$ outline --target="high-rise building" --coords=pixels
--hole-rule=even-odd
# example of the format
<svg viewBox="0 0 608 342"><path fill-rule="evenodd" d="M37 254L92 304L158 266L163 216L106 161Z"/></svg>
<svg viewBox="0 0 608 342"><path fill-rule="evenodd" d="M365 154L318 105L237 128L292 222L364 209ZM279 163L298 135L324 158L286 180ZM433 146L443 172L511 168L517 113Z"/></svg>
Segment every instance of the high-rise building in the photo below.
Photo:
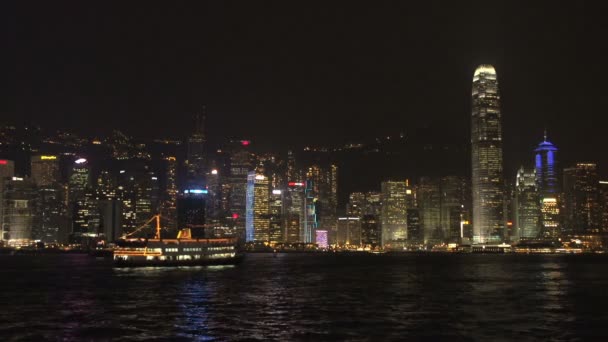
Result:
<svg viewBox="0 0 608 342"><path fill-rule="evenodd" d="M602 211L601 217L602 225L602 229L604 234L608 233L608 181L599 181L600 198Z"/></svg>
<svg viewBox="0 0 608 342"><path fill-rule="evenodd" d="M480 65L474 72L472 92L471 140L472 148L472 190L473 212L473 241L477 243L499 242L504 239L505 228L503 176L502 131L499 89L496 72L492 65Z"/></svg>
<svg viewBox="0 0 608 342"><path fill-rule="evenodd" d="M298 168L297 167L296 163L295 154L290 150L288 151L287 160L287 171L286 169L287 177L287 182L303 182L303 178L302 174Z"/></svg>
<svg viewBox="0 0 608 342"><path fill-rule="evenodd" d="M559 188L557 170L557 162L556 155L558 150L555 145L548 141L546 132L545 131L544 139L534 151L536 153L535 162L536 182L538 190L542 197L555 196L559 193Z"/></svg>
<svg viewBox="0 0 608 342"><path fill-rule="evenodd" d="M161 212L161 217L165 218L164 222L166 222L166 228L173 233L176 233L178 228L177 223L177 198L179 193L177 181L177 162L176 157L172 156L164 157L165 165L165 181L164 194L160 210Z"/></svg>
<svg viewBox="0 0 608 342"><path fill-rule="evenodd" d="M305 221L306 208L305 205L305 186L303 182L288 182L287 190L284 194L285 206L286 214L284 226L285 226L286 242L301 242L300 238L301 236L300 230L303 230L303 225Z"/></svg>
<svg viewBox="0 0 608 342"><path fill-rule="evenodd" d="M514 199L513 203L515 216L513 224L515 236L513 236L513 240L522 239L533 239L539 237L541 225L541 203L536 181L537 179L536 170L526 170L523 166L517 171Z"/></svg>
<svg viewBox="0 0 608 342"><path fill-rule="evenodd" d="M269 213L269 178L255 171L250 171L247 180L246 205L246 242L261 241L270 242L270 234L269 230L270 226Z"/></svg>
<svg viewBox="0 0 608 342"><path fill-rule="evenodd" d="M71 173L69 179L69 200L72 202L76 201L85 197L87 190L90 189L90 167L88 161L84 158L77 158L74 162L72 166Z"/></svg>
<svg viewBox="0 0 608 342"><path fill-rule="evenodd" d="M98 203L100 215L100 228L99 233L102 234L106 241L116 241L123 235L122 224L122 202L114 198L108 198L106 199L101 199Z"/></svg>
<svg viewBox="0 0 608 342"><path fill-rule="evenodd" d="M446 176L439 178L421 177L416 188L416 200L422 233L424 234L424 242L430 245L453 242L459 242L461 235L461 223L465 215L466 197L466 182L463 177L453 176Z"/></svg>
<svg viewBox="0 0 608 342"><path fill-rule="evenodd" d="M228 149L230 155L229 162L229 171L222 188L222 196L227 199L227 215L231 218L228 222L238 237L244 241L246 238L245 224L248 172L252 167L250 159L249 148L251 142L248 140L231 140Z"/></svg>
<svg viewBox="0 0 608 342"><path fill-rule="evenodd" d="M444 239L443 242L458 242L461 236L461 225L466 213L465 208L469 206L467 199L467 190L466 181L463 177L455 176L447 176L441 178L441 225Z"/></svg>
<svg viewBox="0 0 608 342"><path fill-rule="evenodd" d="M82 242L82 237L90 236L96 232L96 227L90 227L95 225L96 218L94 209L96 206L95 197L92 192L90 182L90 169L89 162L84 158L77 158L72 165L68 186L69 192L68 198L69 204L69 209L71 212L71 240L74 242Z"/></svg>
<svg viewBox="0 0 608 342"><path fill-rule="evenodd" d="M274 189L270 192L269 211L269 241L273 243L281 242L285 242L285 232L284 228L285 218L285 201L284 199L285 195L285 191L278 189Z"/></svg>
<svg viewBox="0 0 608 342"><path fill-rule="evenodd" d="M2 220L1 224L2 236L2 240L11 245L25 245L29 244L32 238L32 228L34 223L36 191L34 184L28 179L16 177L4 179L4 185L2 197Z"/></svg>
<svg viewBox="0 0 608 342"><path fill-rule="evenodd" d="M36 189L37 194L35 204L35 214L34 223L32 229L32 239L39 240L45 243L66 243L68 236L68 228L69 224L67 218L67 209L64 205L62 187L49 186Z"/></svg>
<svg viewBox="0 0 608 342"><path fill-rule="evenodd" d="M310 195L316 199L317 205L317 220L322 221L326 218L331 222L335 221L337 209L338 166L334 164L330 164L327 168L317 165L313 165L307 170L306 179L313 186L310 190Z"/></svg>
<svg viewBox="0 0 608 342"><path fill-rule="evenodd" d="M217 227L221 225L222 215L223 215L222 206L222 176L219 168L213 163L206 177L208 194L207 199L207 223Z"/></svg>
<svg viewBox="0 0 608 342"><path fill-rule="evenodd" d="M142 160L132 159L124 162L121 166L118 176L118 198L123 202L121 224L124 232L129 233L135 230L150 219L154 215L158 213L159 205L159 182L158 178L148 163Z"/></svg>
<svg viewBox="0 0 608 342"><path fill-rule="evenodd" d="M186 161L187 179L188 186L192 187L203 186L205 182L205 164L204 151L206 139L205 134L206 107L202 106L202 112L195 115L194 131L187 141L187 157Z"/></svg>
<svg viewBox="0 0 608 342"><path fill-rule="evenodd" d="M48 243L67 242L68 231L67 208L64 203L64 195L63 188L61 184L59 162L58 156L53 155L39 155L31 157L31 179L36 187L37 196L35 203L35 215L32 230L32 239Z"/></svg>
<svg viewBox="0 0 608 342"><path fill-rule="evenodd" d="M552 143L547 140L547 135L545 131L544 139L535 150L536 155L535 160L536 182L542 214L541 219L542 230L539 234L547 238L557 238L560 233L559 224L560 220L559 203L560 199L557 170L557 162L556 155L558 150Z"/></svg>
<svg viewBox="0 0 608 342"><path fill-rule="evenodd" d="M338 217L337 228L335 239L335 243L330 236L330 241L335 244L339 246L361 246L362 242L361 219L358 217Z"/></svg>
<svg viewBox="0 0 608 342"><path fill-rule="evenodd" d="M301 221L300 236L300 242L309 243L314 243L315 232L319 224L319 201L315 194L317 194L317 190L315 190L314 181L308 178L305 183L303 200L304 198L304 208L303 221Z"/></svg>
<svg viewBox="0 0 608 342"><path fill-rule="evenodd" d="M373 249L381 245L381 234L380 223L377 215L368 215L363 216L361 220L361 239L362 245Z"/></svg>
<svg viewBox="0 0 608 342"><path fill-rule="evenodd" d="M383 245L390 241L401 240L407 239L407 208L406 204L407 198L407 183L404 181L387 181L381 183L382 205L380 221L382 233L382 243Z"/></svg>
<svg viewBox="0 0 608 342"><path fill-rule="evenodd" d="M425 243L434 244L440 244L444 239L446 237L442 228L441 211L441 197L442 197L440 180L427 177L421 177L417 186L417 200L419 211L421 228L423 229Z"/></svg>
<svg viewBox="0 0 608 342"><path fill-rule="evenodd" d="M577 163L574 167L570 168L564 169L564 183L563 187L564 195L564 225L562 230L567 236L596 234L600 232L601 222L601 209L599 199L599 181L597 171L597 167L595 163Z"/></svg>
<svg viewBox="0 0 608 342"><path fill-rule="evenodd" d="M381 213L382 207L382 194L379 192L366 192L365 195L365 200L362 212L363 215L374 215L379 217ZM408 194L408 189L406 189L406 207L407 205L407 197L411 195ZM410 192L411 194L411 189Z"/></svg>
<svg viewBox="0 0 608 342"><path fill-rule="evenodd" d="M362 217L366 199L364 193L360 192L355 192L350 194L349 198L349 202L347 204L346 212L348 216L353 217Z"/></svg>
<svg viewBox="0 0 608 342"><path fill-rule="evenodd" d="M183 229L187 228L191 230L191 234L193 238L206 238L210 237L210 233L206 229L206 217L205 215L207 190L200 188L192 188L190 189L186 189L179 195L177 200L178 226L179 229Z"/></svg>
<svg viewBox="0 0 608 342"><path fill-rule="evenodd" d="M424 240L424 236L420 221L420 212L418 208L410 208L412 209L407 209L406 216L408 241L415 243L422 243Z"/></svg>
<svg viewBox="0 0 608 342"><path fill-rule="evenodd" d="M31 178L35 185L39 187L46 187L58 183L60 178L59 167L59 161L57 156L53 155L37 155L31 157Z"/></svg>
<svg viewBox="0 0 608 342"><path fill-rule="evenodd" d="M4 159L0 159L0 223L3 222L2 216L4 211L2 206L4 202L2 197L4 190L4 185L5 181L12 179L15 175L15 170L14 161ZM0 226L0 230L2 229Z"/></svg>

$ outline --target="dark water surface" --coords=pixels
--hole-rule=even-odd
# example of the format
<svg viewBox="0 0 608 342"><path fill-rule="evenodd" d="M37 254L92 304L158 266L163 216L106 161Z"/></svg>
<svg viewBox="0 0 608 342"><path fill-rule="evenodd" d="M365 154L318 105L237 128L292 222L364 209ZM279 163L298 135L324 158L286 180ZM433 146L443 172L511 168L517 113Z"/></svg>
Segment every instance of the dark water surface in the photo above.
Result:
<svg viewBox="0 0 608 342"><path fill-rule="evenodd" d="M608 340L608 255L400 255L296 255L249 254L239 266L114 269L107 262L81 255L37 256L0 256L0 340L272 340L373 340L467 340L484 341L507 340Z"/></svg>

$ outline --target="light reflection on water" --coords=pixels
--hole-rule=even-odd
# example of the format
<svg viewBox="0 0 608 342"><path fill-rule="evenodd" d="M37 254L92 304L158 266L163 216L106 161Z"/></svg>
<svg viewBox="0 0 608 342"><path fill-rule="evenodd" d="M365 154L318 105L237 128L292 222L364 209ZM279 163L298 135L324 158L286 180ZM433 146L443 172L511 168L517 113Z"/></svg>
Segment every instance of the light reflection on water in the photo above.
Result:
<svg viewBox="0 0 608 342"><path fill-rule="evenodd" d="M343 256L339 255L251 254L239 266L198 266L180 267L112 268L109 264L83 256L61 256L45 259L33 257L2 257L4 282L0 282L0 301L6 309L0 312L0 335L30 340L37 339L128 339L143 340L153 338L196 340L252 339L267 340L398 340L406 339L541 340L596 339L606 335L608 297L604 294L608 284L608 256L468 255L373 255Z"/></svg>

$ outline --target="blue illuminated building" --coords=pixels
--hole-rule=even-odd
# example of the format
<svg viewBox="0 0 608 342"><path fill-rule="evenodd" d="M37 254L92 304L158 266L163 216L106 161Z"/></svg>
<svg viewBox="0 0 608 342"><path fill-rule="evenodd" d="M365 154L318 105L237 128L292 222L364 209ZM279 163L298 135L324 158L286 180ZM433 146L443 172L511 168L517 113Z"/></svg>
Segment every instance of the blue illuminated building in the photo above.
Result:
<svg viewBox="0 0 608 342"><path fill-rule="evenodd" d="M547 140L547 135L545 131L544 139L535 150L536 156L535 162L537 187L542 197L543 196L556 196L558 192L558 181L556 163L556 154L558 150L552 143Z"/></svg>
<svg viewBox="0 0 608 342"><path fill-rule="evenodd" d="M560 203L556 162L556 154L558 150L552 143L547 140L547 135L545 130L544 139L535 150L536 155L535 160L536 184L539 195L541 207L541 217L542 229L540 237L554 239L559 237L560 233Z"/></svg>

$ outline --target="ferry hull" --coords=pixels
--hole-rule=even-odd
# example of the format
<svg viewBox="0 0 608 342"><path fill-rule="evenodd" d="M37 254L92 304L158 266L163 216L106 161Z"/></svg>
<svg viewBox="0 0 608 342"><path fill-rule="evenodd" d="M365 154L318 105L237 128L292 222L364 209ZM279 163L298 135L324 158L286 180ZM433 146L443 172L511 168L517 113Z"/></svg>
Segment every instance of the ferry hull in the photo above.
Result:
<svg viewBox="0 0 608 342"><path fill-rule="evenodd" d="M227 265L234 265L242 262L244 255L242 254L238 254L232 257L220 258L207 258L184 260L148 260L144 258L130 258L126 260L118 258L114 258L114 267L162 267L191 266Z"/></svg>

